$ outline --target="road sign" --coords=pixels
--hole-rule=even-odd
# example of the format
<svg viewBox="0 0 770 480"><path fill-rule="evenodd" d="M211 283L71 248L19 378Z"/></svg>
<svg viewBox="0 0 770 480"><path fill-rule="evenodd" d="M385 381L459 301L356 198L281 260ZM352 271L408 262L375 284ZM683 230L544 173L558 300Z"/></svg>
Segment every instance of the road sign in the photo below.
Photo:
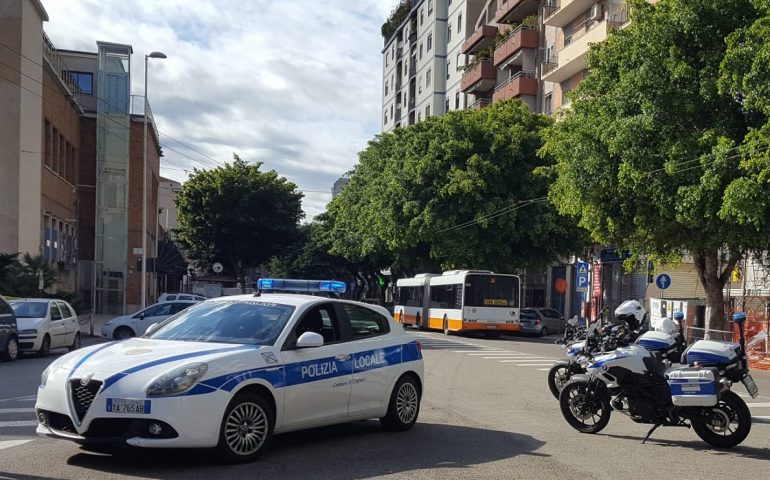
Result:
<svg viewBox="0 0 770 480"><path fill-rule="evenodd" d="M223 270L223 266L221 263L217 262L212 265L212 270L215 271L213 272L218 274L221 273Z"/></svg>
<svg viewBox="0 0 770 480"><path fill-rule="evenodd" d="M581 292L587 292L589 287L589 264L586 262L576 262L576 275L575 279L576 287L576 291Z"/></svg>
<svg viewBox="0 0 770 480"><path fill-rule="evenodd" d="M669 275L664 273L659 275L658 275L655 282L658 288L662 290L664 290L670 287L671 283L671 279Z"/></svg>

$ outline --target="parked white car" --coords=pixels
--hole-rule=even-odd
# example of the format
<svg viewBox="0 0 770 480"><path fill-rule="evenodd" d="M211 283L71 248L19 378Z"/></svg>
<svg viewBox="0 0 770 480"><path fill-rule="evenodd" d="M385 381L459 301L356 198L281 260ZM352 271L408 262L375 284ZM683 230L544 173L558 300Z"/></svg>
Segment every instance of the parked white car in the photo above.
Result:
<svg viewBox="0 0 770 480"><path fill-rule="evenodd" d="M157 303L137 312L133 314L116 317L104 324L101 330L101 336L108 339L113 339L120 340L143 335L148 327L153 324L160 322L200 301L195 300L188 300L184 301L180 301Z"/></svg>
<svg viewBox="0 0 770 480"><path fill-rule="evenodd" d="M208 298L201 295L189 293L163 293L157 298L157 303L169 302L174 301L189 301L187 300L204 301Z"/></svg>
<svg viewBox="0 0 770 480"><path fill-rule="evenodd" d="M19 335L19 352L36 352L40 356L46 356L51 349L66 347L71 351L81 347L81 339L77 315L72 307L66 302L61 300L45 298L27 298L23 299L15 299L9 302L16 316Z"/></svg>

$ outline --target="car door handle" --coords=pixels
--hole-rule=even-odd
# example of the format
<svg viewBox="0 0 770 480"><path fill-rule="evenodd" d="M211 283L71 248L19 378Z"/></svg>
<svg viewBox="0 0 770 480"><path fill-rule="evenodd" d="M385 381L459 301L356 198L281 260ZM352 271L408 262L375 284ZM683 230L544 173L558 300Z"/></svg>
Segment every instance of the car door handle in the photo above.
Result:
<svg viewBox="0 0 770 480"><path fill-rule="evenodd" d="M340 354L336 356L335 359L342 362L350 360L350 359L352 355L350 354Z"/></svg>

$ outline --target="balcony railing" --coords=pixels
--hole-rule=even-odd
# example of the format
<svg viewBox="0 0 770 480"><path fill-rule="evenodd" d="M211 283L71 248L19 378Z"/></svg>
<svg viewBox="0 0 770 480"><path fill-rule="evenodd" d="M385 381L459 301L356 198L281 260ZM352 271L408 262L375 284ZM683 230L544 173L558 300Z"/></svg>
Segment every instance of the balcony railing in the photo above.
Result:
<svg viewBox="0 0 770 480"><path fill-rule="evenodd" d="M463 44L462 49L462 54L469 54L489 46L493 43L495 38L498 33L498 27L489 25L483 25L473 33L470 36Z"/></svg>
<svg viewBox="0 0 770 480"><path fill-rule="evenodd" d="M558 53L554 52L549 56L544 59L542 63L542 73L545 74L555 69L558 65Z"/></svg>
<svg viewBox="0 0 770 480"><path fill-rule="evenodd" d="M520 50L524 48L537 48L539 45L539 35L536 27L520 25L506 34L504 41L497 46L494 53L494 65L498 67Z"/></svg>
<svg viewBox="0 0 770 480"><path fill-rule="evenodd" d="M490 58L484 57L478 60L466 70L461 80L461 90L465 92L481 89L483 91L493 87L497 76L497 71Z"/></svg>
<svg viewBox="0 0 770 480"><path fill-rule="evenodd" d="M629 11L626 9L622 9L612 12L608 16L608 21L610 24L610 26L617 28L625 25L629 23L630 21Z"/></svg>
<svg viewBox="0 0 770 480"><path fill-rule="evenodd" d="M524 95L528 95L533 96L537 95L537 80L533 71L525 71L524 70L516 73L495 88L493 95L493 101L504 100L512 98L517 98Z"/></svg>
<svg viewBox="0 0 770 480"><path fill-rule="evenodd" d="M482 97L477 99L471 104L466 108L471 109L480 109L485 107L491 104L493 99L485 97Z"/></svg>
<svg viewBox="0 0 770 480"><path fill-rule="evenodd" d="M80 89L74 78L68 73L71 71L47 35L43 32L43 54L45 58L50 64L56 74L62 81L67 89L69 90L69 94L73 96L81 93Z"/></svg>
<svg viewBox="0 0 770 480"><path fill-rule="evenodd" d="M529 14L537 12L537 8L538 0L506 0L501 2L498 9L496 10L494 18L495 23L505 23L505 21L509 19L509 16L516 11L516 18L520 19ZM529 8L520 9L520 7L527 7Z"/></svg>

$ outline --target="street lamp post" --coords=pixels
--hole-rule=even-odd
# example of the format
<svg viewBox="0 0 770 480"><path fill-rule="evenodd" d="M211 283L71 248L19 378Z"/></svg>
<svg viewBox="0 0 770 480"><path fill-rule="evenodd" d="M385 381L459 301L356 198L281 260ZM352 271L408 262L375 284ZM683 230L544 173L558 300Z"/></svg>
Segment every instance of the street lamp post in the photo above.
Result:
<svg viewBox="0 0 770 480"><path fill-rule="evenodd" d="M144 118L143 153L143 185L142 218L142 251L141 274L141 309L145 308L146 304L146 282L147 232L147 144L148 114L149 106L147 90L148 90L148 62L149 58L164 59L168 57L162 52L153 52L145 56L144 83L144 110L143 114Z"/></svg>

